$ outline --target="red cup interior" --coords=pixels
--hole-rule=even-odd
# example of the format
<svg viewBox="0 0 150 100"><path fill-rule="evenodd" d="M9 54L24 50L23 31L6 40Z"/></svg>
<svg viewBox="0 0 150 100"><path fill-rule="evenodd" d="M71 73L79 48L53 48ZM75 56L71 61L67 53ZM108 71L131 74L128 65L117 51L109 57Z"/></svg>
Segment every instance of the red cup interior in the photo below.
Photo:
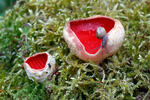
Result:
<svg viewBox="0 0 150 100"><path fill-rule="evenodd" d="M97 17L97 18L82 20L71 21L70 24L70 26L72 30L76 35L80 41L84 46L86 51L91 54L95 54L99 49L95 49L101 46L102 39L98 39L96 36L96 32L97 28L101 26L104 27L107 33L114 27L115 22L112 20L108 18L102 17Z"/></svg>
<svg viewBox="0 0 150 100"><path fill-rule="evenodd" d="M45 53L40 53L42 54L38 54L30 57L24 62L26 63L33 69L40 70L38 69L43 69L45 67L48 57L49 56Z"/></svg>

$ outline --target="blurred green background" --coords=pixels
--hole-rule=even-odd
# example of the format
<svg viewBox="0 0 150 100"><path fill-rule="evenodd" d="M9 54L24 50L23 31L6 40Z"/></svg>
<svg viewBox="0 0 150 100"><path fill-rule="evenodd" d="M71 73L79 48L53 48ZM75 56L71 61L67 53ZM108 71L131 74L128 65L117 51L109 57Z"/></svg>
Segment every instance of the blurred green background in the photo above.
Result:
<svg viewBox="0 0 150 100"><path fill-rule="evenodd" d="M17 0L0 0L0 16L3 15L4 15L5 11L13 6L16 1Z"/></svg>

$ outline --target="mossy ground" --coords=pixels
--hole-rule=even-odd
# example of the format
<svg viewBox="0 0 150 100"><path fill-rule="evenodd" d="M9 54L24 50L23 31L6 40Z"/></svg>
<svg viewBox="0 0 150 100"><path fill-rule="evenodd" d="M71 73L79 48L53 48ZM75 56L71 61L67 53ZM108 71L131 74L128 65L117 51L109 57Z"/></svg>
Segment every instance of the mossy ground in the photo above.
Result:
<svg viewBox="0 0 150 100"><path fill-rule="evenodd" d="M7 11L5 16L0 18L0 99L5 100L11 99L18 100L44 100L48 99L55 100L71 100L83 100L87 99L100 100L133 100L137 99L140 100L145 99L150 100L150 31L150 1L146 0L70 0L28 0L24 1L22 0L15 5L13 9ZM82 18L88 17L95 15L104 15L113 17L120 20L124 27L126 36L123 45L119 51L114 55L108 58L100 65L96 65L91 62L87 63L79 59L72 54L69 49L63 38L62 31L64 26L67 21ZM29 80L23 68L22 69L23 63L22 55L26 57L30 56L35 53L46 51L55 57L60 74L54 75L52 80L49 84L50 88L49 90L45 89L45 84L43 83L33 82Z"/></svg>

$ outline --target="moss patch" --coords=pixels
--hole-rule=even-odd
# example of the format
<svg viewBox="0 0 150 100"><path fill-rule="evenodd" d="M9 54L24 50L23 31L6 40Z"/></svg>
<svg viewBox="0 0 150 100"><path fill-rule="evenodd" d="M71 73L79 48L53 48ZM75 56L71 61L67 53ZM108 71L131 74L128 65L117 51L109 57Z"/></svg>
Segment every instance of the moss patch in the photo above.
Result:
<svg viewBox="0 0 150 100"><path fill-rule="evenodd" d="M13 9L7 11L5 16L0 18L0 87L0 99L14 99L43 100L51 98L52 100L59 99L74 99L79 100L84 99L119 100L125 99L130 100L138 99L143 98L148 99L150 91L150 50L150 6L150 2L146 0L126 0L71 0L26 0L26 2L22 0L15 5ZM98 65L93 64L92 62L88 63L83 62L72 54L69 49L62 36L63 32L62 31L64 26L67 21L75 19L83 18L99 14L113 17L120 20L125 28L126 36L125 41L122 46L118 53L106 59L102 64ZM30 56L35 53L43 51L47 51L55 57L60 74L54 76L51 82L49 82L50 90L45 90L45 83L42 84L29 80L24 70L21 66L23 66L23 61L22 56L26 57Z"/></svg>

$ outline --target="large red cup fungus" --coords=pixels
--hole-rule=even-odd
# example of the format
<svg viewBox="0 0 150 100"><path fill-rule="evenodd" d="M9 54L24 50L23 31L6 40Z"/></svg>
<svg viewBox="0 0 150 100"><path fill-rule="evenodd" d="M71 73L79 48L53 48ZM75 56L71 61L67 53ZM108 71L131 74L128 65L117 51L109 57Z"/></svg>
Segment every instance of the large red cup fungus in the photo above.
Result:
<svg viewBox="0 0 150 100"><path fill-rule="evenodd" d="M51 77L55 71L56 67L55 66L55 59L50 55L46 52L42 52L44 53L39 53L35 54L32 56L27 58L24 62L24 67L27 74L29 78L29 79L34 80L33 78L34 78L38 81L41 82L45 80L46 79Z"/></svg>
<svg viewBox="0 0 150 100"><path fill-rule="evenodd" d="M110 56L116 52L121 46L124 40L125 34L124 28L123 27L119 20L111 18L110 17L97 15L92 17L75 20L71 21L66 24L64 28L63 33L64 38L72 52L78 57L86 62L90 60L97 64L98 64L103 61L106 57ZM104 27L104 28L106 31L107 36L108 36L105 49L104 47L100 47L102 43L102 39L98 39L96 36L96 31L98 27ZM96 49L97 48L99 49Z"/></svg>

